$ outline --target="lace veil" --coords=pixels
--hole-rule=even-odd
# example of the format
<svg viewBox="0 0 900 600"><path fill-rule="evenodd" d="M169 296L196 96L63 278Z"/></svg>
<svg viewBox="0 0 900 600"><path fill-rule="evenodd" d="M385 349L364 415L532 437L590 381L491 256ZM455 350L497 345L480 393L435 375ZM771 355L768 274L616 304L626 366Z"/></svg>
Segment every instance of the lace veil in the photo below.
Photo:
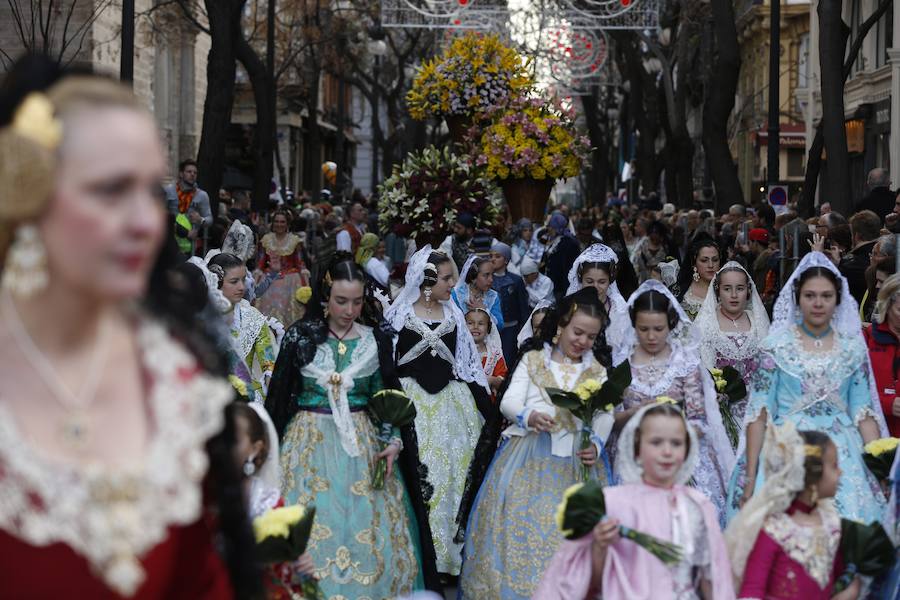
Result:
<svg viewBox="0 0 900 600"><path fill-rule="evenodd" d="M841 286L841 300L834 313L831 324L834 330L844 337L865 344L862 335L862 326L857 302L850 293L847 280L823 253L814 251L804 256L782 289L774 306L772 323L769 334L776 335L792 328L803 319L794 296L794 288L803 272L811 268L824 267L836 276ZM881 406L870 359L867 359L872 415L879 427L882 437L889 437Z"/></svg>
<svg viewBox="0 0 900 600"><path fill-rule="evenodd" d="M790 506L796 494L803 489L805 473L804 465L805 457L804 442L792 422L787 421L781 426L776 426L770 421L766 429L762 458L765 480L762 488L751 497L731 522L725 532L725 538L737 588L744 573L749 555L766 518L770 515L785 512Z"/></svg>
<svg viewBox="0 0 900 600"><path fill-rule="evenodd" d="M229 301L218 287L218 277L209 270L207 263L204 259L194 256L189 259L188 262L198 267L203 273L206 283L209 300L218 313L225 313L232 309Z"/></svg>
<svg viewBox="0 0 900 600"><path fill-rule="evenodd" d="M249 407L256 412L262 421L266 430L268 453L266 460L256 475L259 478L268 486L280 490L281 486L279 457L280 455L278 439L274 424L271 418L261 402L249 402Z"/></svg>
<svg viewBox="0 0 900 600"><path fill-rule="evenodd" d="M703 402L705 415L708 426L708 438L723 477L727 482L734 464L735 456L722 421L714 383L712 377L700 359L698 331L692 326L689 318L670 290L660 281L649 279L639 286L629 299L627 305L630 310L640 296L649 291L656 291L666 296L679 317L679 323L669 332L668 343L672 352L667 373L673 376L686 376L697 368L701 368L701 380L703 388ZM622 343L614 349L613 364L617 365L629 359L637 345L637 336L629 318L624 330ZM670 384L665 378L653 386L664 391ZM655 388L650 395L656 395Z"/></svg>
<svg viewBox="0 0 900 600"><path fill-rule="evenodd" d="M469 332L462 312L453 300L441 302L445 319L454 319L456 325L457 337L455 356L454 373L460 380L480 385L490 392L486 377L482 368L479 353ZM406 283L385 313L384 318L394 331L399 332L403 329L408 318L414 314L413 304L419 299L421 286L424 281L424 270L432 251L431 244L426 244L423 248L414 253L409 262L406 273Z"/></svg>
<svg viewBox="0 0 900 600"><path fill-rule="evenodd" d="M490 320L491 326L490 332L485 336L486 356L486 360L483 366L483 370L486 376L490 376L499 361L503 356L502 342L497 325L488 311L482 308L475 308L470 311L478 311L488 316Z"/></svg>
<svg viewBox="0 0 900 600"><path fill-rule="evenodd" d="M636 435L646 412L659 404L653 403L641 407L627 422L618 438L615 471L622 483L638 483L642 481L643 469L637 461L634 448ZM689 425L683 413L681 413L690 439L690 449L683 464L676 474L675 484L685 485L689 482L700 459L699 453L700 443L694 428Z"/></svg>
<svg viewBox="0 0 900 600"><path fill-rule="evenodd" d="M570 295L581 289L582 285L578 277L578 271L581 265L586 262L595 263L601 263L605 262L609 263L618 264L618 258L615 252L609 247L603 244L596 243L592 245L579 255L568 272L568 280L569 284L566 295ZM620 292L617 284L614 280L609 287L608 294L611 304L614 308L618 305L624 306L625 301Z"/></svg>
<svg viewBox="0 0 900 600"><path fill-rule="evenodd" d="M736 360L742 360L758 353L759 343L768 335L769 323L765 308L749 273L737 262L729 261L717 273L708 289L706 297L693 324L700 342L700 353L703 364L708 369L715 368L717 354ZM719 326L717 315L719 303L716 297L715 288L722 273L736 269L742 271L746 276L749 284L751 296L747 309L751 324L751 328L747 340L740 348L726 340Z"/></svg>
<svg viewBox="0 0 900 600"><path fill-rule="evenodd" d="M246 261L254 257L256 248L253 231L249 226L245 225L238 220L235 220L230 227L222 244L221 252L233 254L242 260Z"/></svg>
<svg viewBox="0 0 900 600"><path fill-rule="evenodd" d="M553 306L553 303L547 300L543 300L536 305L529 316L529 317L517 336L517 347L521 348L523 344L534 336L534 330L532 324L532 317L541 309Z"/></svg>

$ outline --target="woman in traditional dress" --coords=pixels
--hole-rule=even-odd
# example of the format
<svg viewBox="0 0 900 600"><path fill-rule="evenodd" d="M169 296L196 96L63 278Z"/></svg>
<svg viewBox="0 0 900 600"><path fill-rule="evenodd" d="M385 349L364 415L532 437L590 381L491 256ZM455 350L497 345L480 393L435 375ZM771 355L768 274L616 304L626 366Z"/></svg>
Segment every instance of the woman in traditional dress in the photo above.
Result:
<svg viewBox="0 0 900 600"><path fill-rule="evenodd" d="M481 308L486 310L491 316L499 330L503 330L504 322L499 294L491 287L493 283L493 264L490 258L470 254L460 272L459 279L451 293L451 297L463 314L474 308Z"/></svg>
<svg viewBox="0 0 900 600"><path fill-rule="evenodd" d="M676 295L683 309L691 320L695 319L707 295L707 291L721 264L721 251L715 240L707 234L699 233L690 244L687 253L679 271Z"/></svg>
<svg viewBox="0 0 900 600"><path fill-rule="evenodd" d="M570 295L582 288L591 287L597 291L600 300L609 317L609 324L605 331L605 340L598 338L601 342L608 342L612 345L614 355L619 349L618 345L624 341L624 333L628 326L629 320L627 305L618 288L616 281L618 258L616 253L605 244L593 244L577 258L568 274L569 287L566 293Z"/></svg>
<svg viewBox="0 0 900 600"><path fill-rule="evenodd" d="M302 307L294 300L294 293L298 288L308 285L309 274L303 261L301 239L295 234L290 232L290 219L287 211L277 210L272 214L272 231L263 236L261 243L263 251L258 264L258 270L270 282L257 299L256 306L263 314L276 318L287 327L302 316Z"/></svg>
<svg viewBox="0 0 900 600"><path fill-rule="evenodd" d="M724 525L726 485L734 463L734 454L723 425L712 378L701 362L696 335L687 316L670 291L661 283L655 280L648 280L639 287L629 300L630 326L626 329L624 347L631 349L629 356L613 360L617 365L626 359L630 362L632 381L616 411L616 430L621 429L641 406L655 402L657 397L664 396L674 399L684 411L688 422L699 432L700 444L699 463L693 474L692 483L709 498L719 513L720 522Z"/></svg>
<svg viewBox="0 0 900 600"><path fill-rule="evenodd" d="M390 338L359 321L364 306L365 274L352 260L339 260L326 269L307 317L288 328L265 404L281 440L282 494L287 504L316 505L316 523L309 549L321 587L327 597L391 599L437 583L433 573L433 559L417 467L415 438L410 427L403 436L396 428L388 439L381 439L365 409L374 393L397 385L390 362ZM382 490L372 490L372 473L378 459L387 459L388 473ZM405 450L403 474L396 466L401 450Z"/></svg>
<svg viewBox="0 0 900 600"><path fill-rule="evenodd" d="M237 256L221 253L212 257L208 264L208 269L218 277L218 286L230 304L225 314L227 321L230 316L230 328L233 346L239 358L243 360L251 375L253 388L252 399L260 402L265 398L277 355L276 339L264 315L244 299L246 267Z"/></svg>
<svg viewBox="0 0 900 600"><path fill-rule="evenodd" d="M700 460L700 433L677 407L665 401L644 405L626 425L618 442L616 469L623 483L604 489L606 516L589 534L577 539L564 541L548 566L534 596L535 600L581 600L601 597L605 600L735 600L725 541L717 522L716 509L704 495L688 486ZM681 558L675 565L668 565L619 533L621 525L677 545L681 550Z"/></svg>
<svg viewBox="0 0 900 600"><path fill-rule="evenodd" d="M769 335L762 343L759 366L751 380L750 396L745 414L745 433L738 451L739 459L729 485L729 510L735 512L761 487L764 479L758 464L767 423L782 424L790 421L799 429L825 431L836 445L843 475L834 501L842 517L867 522L883 519L886 501L878 483L862 461L863 444L887 434L865 344L862 336L857 304L849 293L847 282L830 260L820 252L811 252L803 258L777 299Z"/></svg>
<svg viewBox="0 0 900 600"><path fill-rule="evenodd" d="M496 411L490 401L488 386L479 355L465 322L464 315L450 297L456 273L451 258L426 246L414 254L407 269L406 284L385 314L385 319L397 334L395 344L397 371L404 390L416 406L415 430L418 437L421 460L427 466L429 482L434 488L429 504L429 519L437 560L437 572L453 576L460 574L462 542L456 542L457 520L469 471L485 423L489 427L497 427ZM468 485L476 490L480 482L477 478Z"/></svg>
<svg viewBox="0 0 900 600"><path fill-rule="evenodd" d="M709 370L731 367L736 369L749 389L751 376L758 366L759 346L768 333L769 319L752 279L747 271L737 262L731 261L718 271L708 289L706 298L693 324L700 341L700 354L704 367ZM746 402L745 398L728 403L730 418L724 418L732 446L736 448L742 424Z"/></svg>
<svg viewBox="0 0 900 600"><path fill-rule="evenodd" d="M844 562L840 551L841 519L831 500L837 489L840 476L836 447L823 432L815 431L796 431L791 421L781 425L767 428L765 450L766 481L760 490L730 523L726 535L734 576L742 598L764 598L768 600L792 600L798 598L813 600L856 600L860 590L860 579L855 577L848 588L839 594L834 594L834 584L844 571Z"/></svg>
<svg viewBox="0 0 900 600"><path fill-rule="evenodd" d="M548 316L539 348L526 353L518 365L501 399L501 413L514 424L504 431L501 445L479 492L467 529L463 571L460 580L460 597L475 599L487 598L506 599L531 598L536 584L534 573L541 572L563 538L552 518L558 500L568 487L582 480L582 465L589 465L592 476L605 483L609 481L607 466L598 458L614 420L609 412L597 412L591 424L583 423L568 410L557 408L549 399L546 389L550 387L571 391L590 379L602 384L606 379L606 369L593 357L593 342L607 322L606 313L593 290L582 290L561 300L559 308ZM594 443L588 449L580 450L580 434L586 426Z"/></svg>
<svg viewBox="0 0 900 600"><path fill-rule="evenodd" d="M483 369L492 393L491 397L492 401L496 399L496 393L509 373L503 354L502 344L499 333L490 316L484 309L476 308L469 311L466 315L466 323L480 356Z"/></svg>
<svg viewBox="0 0 900 600"><path fill-rule="evenodd" d="M169 270L179 259L174 239L168 233L161 185L167 165L153 118L129 89L104 78L60 74L55 62L33 55L15 65L0 94L0 375L4 383L0 403L0 570L4 596L18 598L254 598L258 587L251 553L253 542L241 500L240 479L233 457L234 428L224 418L224 407L235 395L221 373L222 363L200 334L177 294Z"/></svg>

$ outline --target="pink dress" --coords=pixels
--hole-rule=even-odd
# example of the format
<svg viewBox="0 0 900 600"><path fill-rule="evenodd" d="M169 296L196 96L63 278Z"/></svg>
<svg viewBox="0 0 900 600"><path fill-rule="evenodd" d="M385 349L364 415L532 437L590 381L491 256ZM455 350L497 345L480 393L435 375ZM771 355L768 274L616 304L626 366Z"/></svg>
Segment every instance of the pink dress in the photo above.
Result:
<svg viewBox="0 0 900 600"><path fill-rule="evenodd" d="M605 488L604 492L608 516L633 529L681 545L684 559L671 568L630 540L621 539L608 548L602 580L602 596L604 600L682 600L699 598L697 575L712 582L712 600L731 600L735 598L727 552L715 509L701 492L678 484L669 489L657 488L640 482ZM592 534L579 539L562 542L532 598L543 600L583 600L590 597Z"/></svg>
<svg viewBox="0 0 900 600"><path fill-rule="evenodd" d="M831 597L835 580L840 576L843 570L843 560L838 551L841 531L840 518L833 508L815 511L822 517L822 526L809 527L798 524L789 516L799 511L809 514L813 509L795 500L787 512L768 516L749 555L739 597L745 599L786 600L800 598L807 600L826 600Z"/></svg>

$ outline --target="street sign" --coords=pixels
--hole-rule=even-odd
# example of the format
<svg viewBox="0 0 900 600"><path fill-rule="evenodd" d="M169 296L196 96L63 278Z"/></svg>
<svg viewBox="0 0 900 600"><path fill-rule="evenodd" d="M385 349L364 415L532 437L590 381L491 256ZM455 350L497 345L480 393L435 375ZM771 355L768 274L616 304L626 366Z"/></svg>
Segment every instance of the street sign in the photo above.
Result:
<svg viewBox="0 0 900 600"><path fill-rule="evenodd" d="M787 186L779 185L770 185L767 196L768 202L773 208L776 214L782 214L787 211L788 191Z"/></svg>

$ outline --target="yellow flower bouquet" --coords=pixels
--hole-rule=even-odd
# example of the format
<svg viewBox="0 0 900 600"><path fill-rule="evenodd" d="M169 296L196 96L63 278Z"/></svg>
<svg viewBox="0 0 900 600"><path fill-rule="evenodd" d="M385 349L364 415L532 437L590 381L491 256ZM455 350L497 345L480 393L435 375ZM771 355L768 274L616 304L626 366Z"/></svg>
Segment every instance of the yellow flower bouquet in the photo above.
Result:
<svg viewBox="0 0 900 600"><path fill-rule="evenodd" d="M737 447L740 430L740 425L736 422L729 405L740 401L747 397L747 389L742 377L736 369L730 366L725 366L721 369L715 368L709 371L713 379L716 392L719 399L720 414L732 447Z"/></svg>
<svg viewBox="0 0 900 600"><path fill-rule="evenodd" d="M578 483L568 488L564 493L563 499L557 507L555 517L557 526L566 539L576 539L589 534L594 527L606 517L605 498L602 487L598 482L593 481L586 483ZM620 524L618 534L642 547L668 565L678 564L682 557L682 547L627 527Z"/></svg>
<svg viewBox="0 0 900 600"><path fill-rule="evenodd" d="M454 39L450 46L440 55L422 64L407 95L407 105L411 116L417 120L423 120L430 116L467 116L481 113L490 108L503 105L512 97L525 93L532 88L534 81L529 71L528 64L517 51L503 43L497 34L486 35L472 32Z"/></svg>
<svg viewBox="0 0 900 600"><path fill-rule="evenodd" d="M315 507L311 505L305 508L299 505L271 509L253 520L253 527L256 543L256 554L259 561L264 564L284 567L287 563L292 563L303 555L309 542L316 511ZM289 568L276 568L271 571L275 580L267 582L268 586L291 592L297 587L303 598L314 600L325 599L317 582L313 577L300 576L299 586L295 584Z"/></svg>
<svg viewBox="0 0 900 600"><path fill-rule="evenodd" d="M507 106L489 113L490 122L481 130L480 139L473 151L475 164L486 169L486 174L490 177L501 180L512 178L558 179L578 176L587 164L590 150L589 140L575 129L575 112L554 98L531 96L512 99Z"/></svg>
<svg viewBox="0 0 900 600"><path fill-rule="evenodd" d="M884 481L888 479L896 454L898 445L900 438L890 437L873 440L864 446L863 459L867 467L879 481Z"/></svg>
<svg viewBox="0 0 900 600"><path fill-rule="evenodd" d="M594 379L586 379L571 392L556 388L545 388L552 403L560 409L569 411L582 422L579 449L584 450L590 447L592 430L590 429L594 414L598 412L612 412L615 406L621 402L624 391L631 384L632 376L629 363L625 361L620 365L607 371L607 379L602 383ZM600 458L604 463L608 473L612 472L602 444L600 444ZM589 481L590 469L587 465L581 464L583 481Z"/></svg>

